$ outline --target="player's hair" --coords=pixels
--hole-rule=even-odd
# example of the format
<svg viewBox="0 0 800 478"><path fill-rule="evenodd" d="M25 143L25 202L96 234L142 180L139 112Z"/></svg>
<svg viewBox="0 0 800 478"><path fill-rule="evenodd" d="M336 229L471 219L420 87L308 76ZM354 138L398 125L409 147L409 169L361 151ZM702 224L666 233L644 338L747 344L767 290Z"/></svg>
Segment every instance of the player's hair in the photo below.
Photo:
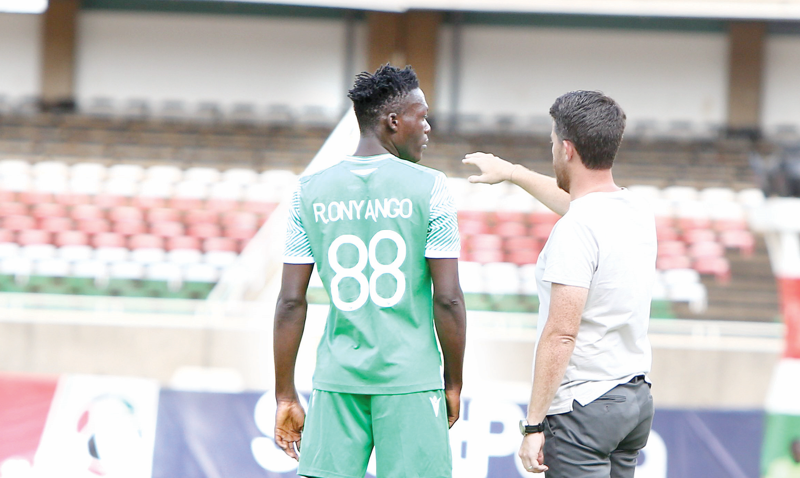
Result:
<svg viewBox="0 0 800 478"><path fill-rule="evenodd" d="M619 105L611 98L598 91L574 91L565 94L556 99L549 112L554 121L554 130L559 140L567 140L573 143L584 164L588 169L599 170L611 168L621 142L626 122L626 115Z"/></svg>
<svg viewBox="0 0 800 478"><path fill-rule="evenodd" d="M377 125L378 119L387 109L399 106L401 100L411 91L419 87L419 83L415 71L410 66L400 69L387 63L378 68L374 74L363 72L357 75L353 87L348 93L348 97L352 100L359 127L361 131L372 129Z"/></svg>

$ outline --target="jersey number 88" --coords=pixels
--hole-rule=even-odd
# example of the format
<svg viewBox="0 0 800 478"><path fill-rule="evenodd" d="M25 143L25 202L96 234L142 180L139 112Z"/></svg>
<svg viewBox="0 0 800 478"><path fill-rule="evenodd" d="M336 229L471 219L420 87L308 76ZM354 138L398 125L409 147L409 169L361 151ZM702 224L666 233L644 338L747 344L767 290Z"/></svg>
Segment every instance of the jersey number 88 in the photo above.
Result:
<svg viewBox="0 0 800 478"><path fill-rule="evenodd" d="M397 232L389 230L383 230L376 233L369 242L368 248L359 237L352 235L343 235L336 238L331 244L328 251L328 263L335 273L331 283L331 297L335 306L342 311L354 311L363 306L369 297L377 306L385 308L394 306L402 299L406 285L405 277L399 269L406 257L406 245L403 239ZM389 264L383 264L378 261L376 252L378 244L382 240L389 240L395 243L397 250L397 255L394 261ZM356 247L358 252L358 259L355 266L348 268L344 267L339 263L337 255L339 248L345 244L350 244ZM353 278L359 283L359 295L354 301L346 302L341 299L339 289L340 283L345 278ZM389 274L395 278L397 284L395 294L388 298L380 296L377 291L378 278L385 274ZM362 273L368 261L373 270L369 279Z"/></svg>

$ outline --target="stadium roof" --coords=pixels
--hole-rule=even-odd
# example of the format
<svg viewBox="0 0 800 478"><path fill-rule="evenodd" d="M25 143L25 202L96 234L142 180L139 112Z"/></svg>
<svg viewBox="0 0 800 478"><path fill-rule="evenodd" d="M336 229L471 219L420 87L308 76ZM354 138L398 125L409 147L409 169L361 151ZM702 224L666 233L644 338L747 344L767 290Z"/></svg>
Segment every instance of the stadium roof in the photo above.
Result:
<svg viewBox="0 0 800 478"><path fill-rule="evenodd" d="M414 9L430 10L546 13L604 15L654 16L704 18L782 20L800 20L800 0L283 0L279 1L259 0L243 0L250 3L272 3L401 12Z"/></svg>

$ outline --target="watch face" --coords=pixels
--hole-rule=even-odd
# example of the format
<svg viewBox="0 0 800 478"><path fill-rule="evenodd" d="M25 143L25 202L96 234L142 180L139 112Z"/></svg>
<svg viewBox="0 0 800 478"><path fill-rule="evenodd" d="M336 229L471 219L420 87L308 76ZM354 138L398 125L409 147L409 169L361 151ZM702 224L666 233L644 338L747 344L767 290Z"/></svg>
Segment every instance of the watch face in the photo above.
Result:
<svg viewBox="0 0 800 478"><path fill-rule="evenodd" d="M527 426L527 421L524 419L523 419L519 421L519 424L520 432L523 436L527 434L526 433L525 427Z"/></svg>

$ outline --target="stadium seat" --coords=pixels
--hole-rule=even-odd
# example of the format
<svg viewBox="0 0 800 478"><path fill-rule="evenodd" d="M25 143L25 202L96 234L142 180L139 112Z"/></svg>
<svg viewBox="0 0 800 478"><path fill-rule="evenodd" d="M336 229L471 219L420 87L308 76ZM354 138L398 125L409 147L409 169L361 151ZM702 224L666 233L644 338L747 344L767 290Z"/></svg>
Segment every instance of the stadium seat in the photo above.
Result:
<svg viewBox="0 0 800 478"><path fill-rule="evenodd" d="M139 184L138 195L151 198L170 198L173 194L173 183L157 179L150 179L143 181Z"/></svg>
<svg viewBox="0 0 800 478"><path fill-rule="evenodd" d="M4 239L4 241L0 243L0 259L3 259L11 257L18 257L19 255L20 247L17 243L8 241Z"/></svg>
<svg viewBox="0 0 800 478"><path fill-rule="evenodd" d="M36 245L52 244L52 234L46 231L35 229L27 229L19 232L17 236L17 241L21 246Z"/></svg>
<svg viewBox="0 0 800 478"><path fill-rule="evenodd" d="M46 217L40 221L39 228L45 231L55 233L73 230L73 224L72 220L66 217Z"/></svg>
<svg viewBox="0 0 800 478"><path fill-rule="evenodd" d="M258 217L255 213L239 211L240 212L234 212L220 216L223 227L232 227L255 228L259 227Z"/></svg>
<svg viewBox="0 0 800 478"><path fill-rule="evenodd" d="M101 194L103 190L103 180L89 177L85 178L81 177L74 177L69 180L68 189L69 193L80 195L94 195Z"/></svg>
<svg viewBox="0 0 800 478"><path fill-rule="evenodd" d="M59 246L57 253L57 257L69 261L73 262L81 260L91 260L94 254L94 250L88 245L70 244Z"/></svg>
<svg viewBox="0 0 800 478"><path fill-rule="evenodd" d="M255 235L257 233L258 229L254 227L233 226L224 228L223 236L226 237L239 240L248 240L252 239Z"/></svg>
<svg viewBox="0 0 800 478"><path fill-rule="evenodd" d="M690 244L688 248L688 254L691 258L696 259L711 257L724 257L724 248L720 243L713 241L701 241Z"/></svg>
<svg viewBox="0 0 800 478"><path fill-rule="evenodd" d="M123 262L129 260L130 252L127 248L123 247L104 246L94 248L94 259L107 263Z"/></svg>
<svg viewBox="0 0 800 478"><path fill-rule="evenodd" d="M668 186L661 191L661 197L673 203L680 203L688 201L697 201L698 197L698 192L696 188L685 186Z"/></svg>
<svg viewBox="0 0 800 478"><path fill-rule="evenodd" d="M0 176L0 189L7 191L21 193L27 191L31 188L31 178L27 174L23 175L16 175L4 174Z"/></svg>
<svg viewBox="0 0 800 478"><path fill-rule="evenodd" d="M108 209L119 207L125 207L129 205L129 198L122 195L111 192L104 192L94 196L94 204L101 208Z"/></svg>
<svg viewBox="0 0 800 478"><path fill-rule="evenodd" d="M147 231L147 227L145 221L135 220L128 220L124 221L114 222L112 225L112 232L120 234L127 236L142 234Z"/></svg>
<svg viewBox="0 0 800 478"><path fill-rule="evenodd" d="M71 265L69 261L62 258L50 258L48 259L43 259L35 261L32 272L35 275L49 277L67 277L71 275Z"/></svg>
<svg viewBox="0 0 800 478"><path fill-rule="evenodd" d="M119 248L126 247L126 239L123 235L115 233L106 232L102 232L94 235L92 239L92 243L95 248L111 247L115 247Z"/></svg>
<svg viewBox="0 0 800 478"><path fill-rule="evenodd" d="M203 184L210 184L219 182L221 174L218 169L206 167L191 167L184 171L183 176L183 180L187 182L195 182Z"/></svg>
<svg viewBox="0 0 800 478"><path fill-rule="evenodd" d="M693 268L702 274L714 275L717 281L722 284L726 284L730 281L731 275L731 271L729 262L725 257L719 256L701 256L696 259L693 265Z"/></svg>
<svg viewBox="0 0 800 478"><path fill-rule="evenodd" d="M203 240L203 249L205 252L216 251L228 251L237 252L237 244L235 240L229 238L219 237L213 237Z"/></svg>
<svg viewBox="0 0 800 478"><path fill-rule="evenodd" d="M55 236L54 244L59 247L70 246L89 246L88 236L85 232L76 230L65 230L56 233Z"/></svg>
<svg viewBox="0 0 800 478"><path fill-rule="evenodd" d="M22 245L20 250L21 256L33 260L48 259L55 258L57 250L53 244L36 243L32 244Z"/></svg>
<svg viewBox="0 0 800 478"><path fill-rule="evenodd" d="M0 264L0 274L8 275L12 275L17 277L22 276L30 276L33 269L33 260L20 256L16 256L3 258Z"/></svg>
<svg viewBox="0 0 800 478"><path fill-rule="evenodd" d="M689 269L691 266L691 261L689 257L684 255L665 255L656 259L656 268L659 270L665 271L677 269Z"/></svg>
<svg viewBox="0 0 800 478"><path fill-rule="evenodd" d="M245 200L241 204L241 210L255 213L259 214L266 219L277 207L277 203L272 202L256 201Z"/></svg>
<svg viewBox="0 0 800 478"><path fill-rule="evenodd" d="M155 181L172 184L179 182L183 179L183 171L179 168L175 166L163 165L156 165L148 167L145 172L144 181Z"/></svg>
<svg viewBox="0 0 800 478"><path fill-rule="evenodd" d="M741 255L745 257L750 257L753 255L755 248L755 239L753 235L750 231L737 229L730 229L720 232L719 242L725 247L738 249Z"/></svg>
<svg viewBox="0 0 800 478"><path fill-rule="evenodd" d="M32 206L39 204L47 203L51 203L55 202L53 194L48 192L44 192L25 190L18 194L19 201L25 204Z"/></svg>
<svg viewBox="0 0 800 478"><path fill-rule="evenodd" d="M164 241L161 237L150 234L139 234L132 236L129 240L129 248L133 250L145 248L146 249L163 249Z"/></svg>
<svg viewBox="0 0 800 478"><path fill-rule="evenodd" d="M159 197L147 196L134 196L130 199L131 205L140 209L161 208L166 207L167 203L167 199Z"/></svg>
<svg viewBox="0 0 800 478"><path fill-rule="evenodd" d="M108 276L108 267L107 262L100 260L76 260L72 267L72 274L74 277L89 278L102 278Z"/></svg>
<svg viewBox="0 0 800 478"><path fill-rule="evenodd" d="M30 172L33 176L41 177L42 176L51 176L64 178L70 176L70 168L66 163L59 161L41 161L32 165Z"/></svg>
<svg viewBox="0 0 800 478"><path fill-rule="evenodd" d="M691 245L692 244L700 242L716 242L716 233L710 229L696 228L687 230L683 234L683 238L686 243Z"/></svg>
<svg viewBox="0 0 800 478"><path fill-rule="evenodd" d="M204 205L204 200L199 198L185 197L172 197L168 202L168 207L182 211L201 209Z"/></svg>
<svg viewBox="0 0 800 478"><path fill-rule="evenodd" d="M158 262L146 266L144 275L145 279L159 281L164 281L169 283L172 290L179 290L183 277L183 271L180 265L172 263Z"/></svg>
<svg viewBox="0 0 800 478"><path fill-rule="evenodd" d="M137 195L139 187L138 183L131 178L123 177L118 178L109 178L102 186L102 192L106 194L121 196L129 198Z"/></svg>
<svg viewBox="0 0 800 478"><path fill-rule="evenodd" d="M196 224L217 224L219 220L219 213L205 209L195 209L186 211L184 218L185 223L190 226Z"/></svg>
<svg viewBox="0 0 800 478"><path fill-rule="evenodd" d="M14 242L14 240L15 234L11 231L4 229L0 229L0 243L10 243Z"/></svg>
<svg viewBox="0 0 800 478"><path fill-rule="evenodd" d="M110 209L108 213L108 218L112 221L116 222L127 221L141 221L144 219L144 215L141 209L131 206L122 206Z"/></svg>
<svg viewBox="0 0 800 478"><path fill-rule="evenodd" d="M193 250L200 251L200 241L197 237L187 236L176 236L167 238L166 248L168 251L177 250Z"/></svg>
<svg viewBox="0 0 800 478"><path fill-rule="evenodd" d="M239 201L232 199L213 198L209 198L206 202L206 209L213 212L217 212L223 214L231 213L238 210L240 205Z"/></svg>
<svg viewBox="0 0 800 478"><path fill-rule="evenodd" d="M144 169L141 165L127 164L115 164L107 168L107 177L109 181L113 181L117 179L122 179L128 181L134 182L134 183L142 180L144 176Z"/></svg>
<svg viewBox="0 0 800 478"><path fill-rule="evenodd" d="M36 228L36 220L32 217L25 215L10 215L3 218L2 223L3 228L12 231L20 231L32 229Z"/></svg>
<svg viewBox="0 0 800 478"><path fill-rule="evenodd" d="M490 229L486 221L481 220L469 219L459 219L458 224L459 230L462 235L486 234L490 233Z"/></svg>
<svg viewBox="0 0 800 478"><path fill-rule="evenodd" d="M256 183L259 180L258 175L254 170L239 168L233 168L223 172L221 176L222 180L227 183L233 183L241 185L247 185Z"/></svg>
<svg viewBox="0 0 800 478"><path fill-rule="evenodd" d="M202 263L204 264L195 264L184 267L183 278L185 282L201 282L214 283L218 281L220 276L220 272L218 268L210 264Z"/></svg>
<svg viewBox="0 0 800 478"><path fill-rule="evenodd" d="M180 222L181 216L180 212L174 209L166 208L153 208L148 210L146 214L146 218L149 223L168 222Z"/></svg>
<svg viewBox="0 0 800 478"><path fill-rule="evenodd" d="M160 222L155 222L150 225L150 233L154 235L166 238L169 237L183 236L185 231L182 223L173 221L164 221Z"/></svg>
<svg viewBox="0 0 800 478"><path fill-rule="evenodd" d="M494 229L494 234L498 235L504 238L519 237L526 236L528 232L528 228L524 223L520 222L507 222L499 221L497 225Z"/></svg>
<svg viewBox="0 0 800 478"><path fill-rule="evenodd" d="M111 226L109 222L104 219L89 219L81 220L77 222L77 229L91 235L102 233L106 233L111 230Z"/></svg>
<svg viewBox="0 0 800 478"><path fill-rule="evenodd" d="M89 204L91 201L90 197L88 194L73 192L66 192L55 196L55 201L59 204L66 206L72 206Z"/></svg>
<svg viewBox="0 0 800 478"><path fill-rule="evenodd" d="M29 209L28 205L22 203L16 202L0 202L0 217L12 216L14 215L21 216L25 216L29 214Z"/></svg>
<svg viewBox="0 0 800 478"><path fill-rule="evenodd" d="M486 292L493 294L520 294L520 289L519 271L516 264L501 262L483 264L483 269Z"/></svg>
<svg viewBox="0 0 800 478"><path fill-rule="evenodd" d="M39 203L31 207L31 215L38 219L50 217L67 217L67 212L65 206L55 203Z"/></svg>
<svg viewBox="0 0 800 478"><path fill-rule="evenodd" d="M189 226L188 231L188 235L202 239L206 239L214 237L221 237L221 232L220 227L215 224L201 223L197 223Z"/></svg>
<svg viewBox="0 0 800 478"><path fill-rule="evenodd" d="M59 177L45 176L35 178L32 185L32 191L44 193L50 193L58 195L65 193L70 190L68 181L66 177Z"/></svg>
<svg viewBox="0 0 800 478"><path fill-rule="evenodd" d="M30 175L31 171L31 165L29 162L19 159L5 159L0 161L0 175L4 176L19 175Z"/></svg>
<svg viewBox="0 0 800 478"><path fill-rule="evenodd" d="M82 163L77 163L71 166L70 174L72 179L102 181L107 177L107 169L105 165L97 163L80 162Z"/></svg>
<svg viewBox="0 0 800 478"><path fill-rule="evenodd" d="M213 265L219 268L224 268L229 266L233 264L238 256L237 252L229 251L209 251L204 254L203 262Z"/></svg>
<svg viewBox="0 0 800 478"><path fill-rule="evenodd" d="M122 261L120 262L114 262L109 264L108 269L109 277L113 279L142 279L144 276L145 265L141 263L130 261Z"/></svg>
<svg viewBox="0 0 800 478"><path fill-rule="evenodd" d="M164 249L158 248L149 248L142 247L138 248L132 248L130 255L130 261L146 264L155 264L164 262L166 258L166 253Z"/></svg>
<svg viewBox="0 0 800 478"><path fill-rule="evenodd" d="M203 262L203 255L198 249L176 248L168 251L166 257L167 262L183 265L198 264Z"/></svg>

